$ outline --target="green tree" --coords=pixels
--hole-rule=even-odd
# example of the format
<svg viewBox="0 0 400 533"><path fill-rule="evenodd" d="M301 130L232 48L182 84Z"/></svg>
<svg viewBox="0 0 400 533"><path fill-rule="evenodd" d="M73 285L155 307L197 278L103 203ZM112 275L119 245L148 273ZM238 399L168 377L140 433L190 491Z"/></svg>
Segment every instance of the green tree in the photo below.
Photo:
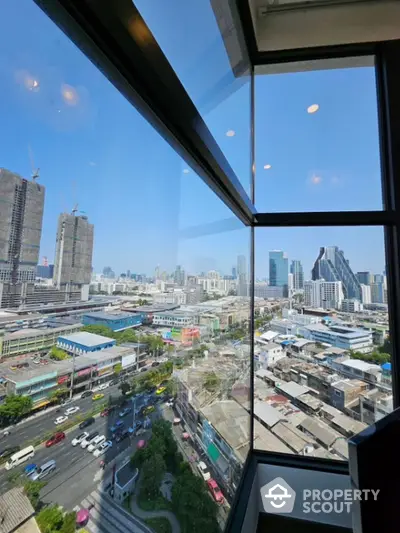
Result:
<svg viewBox="0 0 400 533"><path fill-rule="evenodd" d="M122 365L121 363L117 363L114 367L114 374L117 376L121 373L122 369Z"/></svg>
<svg viewBox="0 0 400 533"><path fill-rule="evenodd" d="M122 394L124 395L128 393L131 389L130 385L126 382L121 382L118 387Z"/></svg>
<svg viewBox="0 0 400 533"><path fill-rule="evenodd" d="M8 422L14 419L17 419L31 411L33 403L32 398L28 396L12 395L6 397L2 405L0 405L0 420L4 423Z"/></svg>
<svg viewBox="0 0 400 533"><path fill-rule="evenodd" d="M139 299L138 302L138 306L141 306L148 305L148 300L144 299Z"/></svg>
<svg viewBox="0 0 400 533"><path fill-rule="evenodd" d="M116 338L117 334L110 328L106 326L100 325L87 325L82 328L82 331L86 331L87 332L96 334L101 335L112 338Z"/></svg>
<svg viewBox="0 0 400 533"><path fill-rule="evenodd" d="M151 459L147 459L142 466L141 489L147 498L155 498L159 495L160 487L163 478L166 471L166 465L164 459L161 454L157 453L152 455Z"/></svg>
<svg viewBox="0 0 400 533"><path fill-rule="evenodd" d="M172 493L172 502L173 508L181 526L181 533L204 533L205 530L208 533L216 533L220 530L217 521L217 506L211 499L206 491L204 482L197 476L194 475L189 467L185 466L181 472L173 486Z"/></svg>
<svg viewBox="0 0 400 533"><path fill-rule="evenodd" d="M49 400L53 403L58 403L60 402L69 395L69 392L67 388L61 388L59 389L53 390L49 396Z"/></svg>
<svg viewBox="0 0 400 533"><path fill-rule="evenodd" d="M205 375L203 383L203 387L208 391L210 392L214 392L218 387L220 383L220 378L214 373L216 372L209 372L205 374Z"/></svg>
<svg viewBox="0 0 400 533"><path fill-rule="evenodd" d="M37 523L42 533L53 533L56 531L60 530L63 524L63 513L60 507L56 505L52 505L47 507L46 507L39 512L36 517Z"/></svg>
<svg viewBox="0 0 400 533"><path fill-rule="evenodd" d="M127 329L117 334L117 342L120 343L136 343L138 339L136 333L131 329Z"/></svg>
<svg viewBox="0 0 400 533"><path fill-rule="evenodd" d="M38 510L40 506L40 492L42 488L47 484L41 481L29 481L24 484L24 492L29 499L31 503L35 510Z"/></svg>
<svg viewBox="0 0 400 533"><path fill-rule="evenodd" d="M166 385L166 394L170 396L176 397L177 393L177 383L176 379L172 378L171 378Z"/></svg>
<svg viewBox="0 0 400 533"><path fill-rule="evenodd" d="M70 357L67 352L63 351L65 350L60 349L55 346L53 346L50 351L50 358L54 360L59 360L57 361L69 359Z"/></svg>
<svg viewBox="0 0 400 533"><path fill-rule="evenodd" d="M76 529L76 512L69 512L64 515L63 522L62 526L60 530L60 533L74 533Z"/></svg>
<svg viewBox="0 0 400 533"><path fill-rule="evenodd" d="M391 342L390 337L387 337L384 342L383 345L378 348L378 351L382 353L392 354L392 346Z"/></svg>

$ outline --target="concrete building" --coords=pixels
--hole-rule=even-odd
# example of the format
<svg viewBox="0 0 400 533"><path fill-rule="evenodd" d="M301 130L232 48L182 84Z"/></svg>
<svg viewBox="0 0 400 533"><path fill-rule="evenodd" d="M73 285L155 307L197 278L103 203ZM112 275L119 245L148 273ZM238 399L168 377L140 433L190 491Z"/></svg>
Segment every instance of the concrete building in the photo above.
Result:
<svg viewBox="0 0 400 533"><path fill-rule="evenodd" d="M341 411L345 411L346 409L350 409L356 405L358 405L360 395L368 389L368 384L364 381L356 379L342 379L332 384L331 391L330 404L334 407Z"/></svg>
<svg viewBox="0 0 400 533"><path fill-rule="evenodd" d="M45 188L34 181L29 181L14 173L2 168L0 172L0 195L2 199L2 207L0 211L0 307L17 307L24 303L28 284L32 287L36 276L36 268L38 263L42 224L45 193Z"/></svg>
<svg viewBox="0 0 400 533"><path fill-rule="evenodd" d="M359 300L355 299L344 299L341 304L341 310L342 312L351 313L358 313L362 311L363 309L363 305Z"/></svg>
<svg viewBox="0 0 400 533"><path fill-rule="evenodd" d="M120 505L134 492L139 473L139 471L137 468L133 468L130 463L129 457L126 462L116 470L115 475L114 491L112 496Z"/></svg>
<svg viewBox="0 0 400 533"><path fill-rule="evenodd" d="M266 369L276 364L276 362L286 356L286 355L281 345L271 342L262 346L260 351L258 357L259 364L261 368Z"/></svg>
<svg viewBox="0 0 400 533"><path fill-rule="evenodd" d="M116 345L116 340L111 338L91 333L83 332L78 332L68 335L60 335L57 339L57 347L62 349L71 354L80 355L85 355L92 352L96 352L108 348L110 348Z"/></svg>
<svg viewBox="0 0 400 533"><path fill-rule="evenodd" d="M121 312L96 312L92 313L87 313L83 315L82 322L85 325L98 325L105 326L117 332L140 326L143 322L143 316L139 313L134 314Z"/></svg>
<svg viewBox="0 0 400 533"><path fill-rule="evenodd" d="M372 384L376 384L381 382L381 378L382 368L378 365L370 363L357 359L352 359L344 357L343 358L332 361L331 366L336 370L344 375L362 380Z"/></svg>
<svg viewBox="0 0 400 533"><path fill-rule="evenodd" d="M284 288L282 287L271 286L266 283L254 283L254 296L257 297L267 299L279 299L283 298L284 292ZM248 291L250 288L248 285Z"/></svg>
<svg viewBox="0 0 400 533"><path fill-rule="evenodd" d="M371 304L372 302L371 290L371 286L369 285L361 284L362 298L361 300L363 304Z"/></svg>
<svg viewBox="0 0 400 533"><path fill-rule="evenodd" d="M304 304L308 306L326 309L336 309L340 308L343 297L343 287L341 281L326 281L323 279L319 279L314 281L306 281L304 285Z"/></svg>
<svg viewBox="0 0 400 533"><path fill-rule="evenodd" d="M393 411L393 397L391 393L386 393L376 388L362 392L359 397L359 404L360 420L369 425L374 423Z"/></svg>
<svg viewBox="0 0 400 533"><path fill-rule="evenodd" d="M88 300L89 285L91 280L94 231L94 226L90 224L86 216L76 216L72 214L63 213L59 216L56 241L56 250L53 281L56 287L60 289L63 287L79 287L82 291L82 300Z"/></svg>
<svg viewBox="0 0 400 533"><path fill-rule="evenodd" d="M358 278L359 283L367 286L371 284L373 281L373 277L371 273L367 271L363 271L365 272L357 272L356 274L357 280Z"/></svg>
<svg viewBox="0 0 400 533"><path fill-rule="evenodd" d="M53 277L54 269L54 265L37 265L36 272L37 277L45 279L52 279Z"/></svg>
<svg viewBox="0 0 400 533"><path fill-rule="evenodd" d="M158 326L180 327L184 328L198 324L198 314L190 311L174 310L174 311L155 313L153 315L153 325Z"/></svg>
<svg viewBox="0 0 400 533"><path fill-rule="evenodd" d="M11 333L7 333L2 337L0 337L0 352L1 358L13 357L27 353L31 353L49 349L57 343L57 340L60 335L68 335L80 331L81 327L80 323L74 325L51 328L41 328L35 329L31 328L21 329Z"/></svg>
<svg viewBox="0 0 400 533"><path fill-rule="evenodd" d="M342 326L336 325L327 326L322 324L313 324L304 327L305 333L306 331L305 337L321 343L325 343L339 348L367 353L372 350L372 334L370 331Z"/></svg>

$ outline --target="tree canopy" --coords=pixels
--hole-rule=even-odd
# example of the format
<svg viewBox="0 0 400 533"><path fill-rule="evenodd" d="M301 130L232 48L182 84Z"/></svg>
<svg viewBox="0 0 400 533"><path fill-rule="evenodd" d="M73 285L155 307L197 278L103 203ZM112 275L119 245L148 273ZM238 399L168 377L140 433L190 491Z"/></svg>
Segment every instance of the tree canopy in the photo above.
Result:
<svg viewBox="0 0 400 533"><path fill-rule="evenodd" d="M40 506L40 490L45 486L45 482L39 481L29 481L24 484L24 492L28 497L31 503L35 510L38 510Z"/></svg>
<svg viewBox="0 0 400 533"><path fill-rule="evenodd" d="M70 357L67 352L63 351L65 350L60 349L55 346L53 346L50 351L50 358L54 360L62 360L69 359Z"/></svg>
<svg viewBox="0 0 400 533"><path fill-rule="evenodd" d="M0 419L3 423L8 422L14 419L17 419L31 411L33 403L31 397L27 396L11 395L6 397L4 401L0 406Z"/></svg>
<svg viewBox="0 0 400 533"><path fill-rule="evenodd" d="M58 505L52 505L47 507L46 507L39 512L36 517L37 523L42 533L53 533L60 530L63 525L64 520L63 513L61 509Z"/></svg>

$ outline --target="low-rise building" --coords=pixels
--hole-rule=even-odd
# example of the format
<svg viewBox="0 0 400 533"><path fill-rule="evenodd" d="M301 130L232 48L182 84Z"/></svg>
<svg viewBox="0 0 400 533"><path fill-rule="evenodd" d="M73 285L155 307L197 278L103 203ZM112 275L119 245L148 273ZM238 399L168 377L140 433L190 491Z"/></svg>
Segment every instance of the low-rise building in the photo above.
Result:
<svg viewBox="0 0 400 533"><path fill-rule="evenodd" d="M174 311L155 313L153 315L153 325L158 326L165 326L175 328L184 328L192 326L198 324L198 315L192 311L172 310Z"/></svg>
<svg viewBox="0 0 400 533"><path fill-rule="evenodd" d="M331 366L340 373L351 378L356 378L365 381L374 385L381 382L382 368L378 365L357 359L351 359L345 356L344 358L338 359L332 362Z"/></svg>
<svg viewBox="0 0 400 533"><path fill-rule="evenodd" d="M50 327L46 328L25 328L11 333L7 333L2 337L0 337L0 354L2 359L19 355L41 351L49 349L56 344L57 340L60 335L68 335L79 331L82 327L80 323L72 325L62 326L54 328Z"/></svg>
<svg viewBox="0 0 400 533"><path fill-rule="evenodd" d="M362 393L359 398L359 402L360 420L369 425L374 423L393 411L393 397L391 393L386 393L375 388L376 389L369 390Z"/></svg>
<svg viewBox="0 0 400 533"><path fill-rule="evenodd" d="M81 331L79 332L68 335L59 335L57 339L57 346L68 353L78 355L84 355L88 353L95 352L109 348L116 345L116 340L111 338L91 333Z"/></svg>
<svg viewBox="0 0 400 533"><path fill-rule="evenodd" d="M122 506L123 501L127 498L134 492L139 472L137 468L133 468L130 463L130 458L115 472L115 479L113 495L113 499L117 501Z"/></svg>
<svg viewBox="0 0 400 533"><path fill-rule="evenodd" d="M336 325L329 326L322 324L313 324L305 327L306 333L304 336L317 342L329 344L333 346L347 350L359 351L363 353L371 351L372 347L372 334L370 331L342 326Z"/></svg>
<svg viewBox="0 0 400 533"><path fill-rule="evenodd" d="M359 300L355 299L344 299L341 304L341 310L342 312L351 313L358 313L362 311L363 309L363 305Z"/></svg>
<svg viewBox="0 0 400 533"><path fill-rule="evenodd" d="M355 379L342 379L332 384L330 402L332 406L342 411L358 404L359 396L368 389L368 384L363 381Z"/></svg>
<svg viewBox="0 0 400 533"><path fill-rule="evenodd" d="M105 326L116 332L131 328L140 326L143 321L143 316L139 313L134 314L122 312L95 312L93 313L87 313L83 315L82 322L85 325L98 325Z"/></svg>
<svg viewBox="0 0 400 533"><path fill-rule="evenodd" d="M277 361L278 361L286 356L285 352L280 344L277 344L273 342L268 343L262 346L258 353L258 359L260 367L266 369L271 367L275 365Z"/></svg>

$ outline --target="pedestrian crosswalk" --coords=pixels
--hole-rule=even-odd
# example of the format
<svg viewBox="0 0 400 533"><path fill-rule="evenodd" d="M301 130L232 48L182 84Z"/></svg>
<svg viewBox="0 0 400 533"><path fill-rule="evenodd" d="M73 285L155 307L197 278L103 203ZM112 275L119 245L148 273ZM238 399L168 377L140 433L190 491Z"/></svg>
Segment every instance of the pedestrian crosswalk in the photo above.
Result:
<svg viewBox="0 0 400 533"><path fill-rule="evenodd" d="M80 505L72 509L77 512L81 509L88 509L90 513L90 517L88 523L83 527L91 533L125 533L129 531L133 533L152 533L151 529L115 502L107 495L96 489L83 499Z"/></svg>

